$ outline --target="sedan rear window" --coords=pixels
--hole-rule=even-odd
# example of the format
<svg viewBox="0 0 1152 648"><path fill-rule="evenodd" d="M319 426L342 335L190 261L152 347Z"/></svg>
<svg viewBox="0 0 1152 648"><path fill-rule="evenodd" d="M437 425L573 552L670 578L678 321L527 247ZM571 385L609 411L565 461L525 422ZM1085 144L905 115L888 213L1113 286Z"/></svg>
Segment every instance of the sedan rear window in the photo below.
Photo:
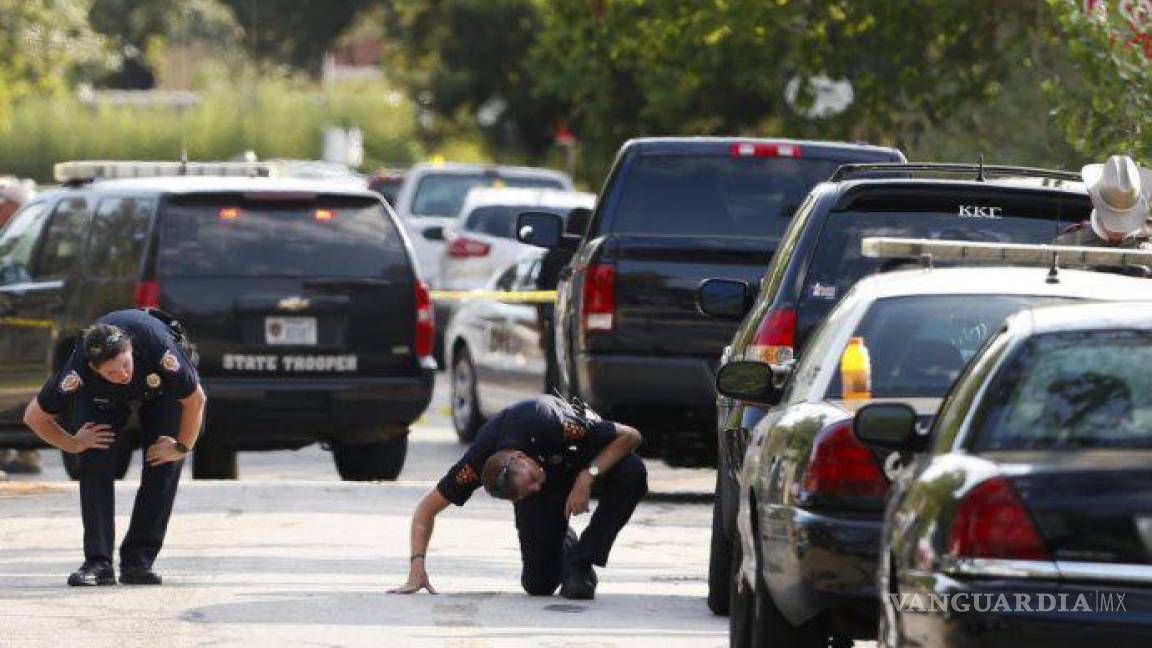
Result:
<svg viewBox="0 0 1152 648"><path fill-rule="evenodd" d="M524 212L537 212L552 213L562 217L564 216L556 210L535 206L488 205L476 208L469 213L464 224L464 229L485 234L496 237L510 239L515 238L514 233L517 217Z"/></svg>
<svg viewBox="0 0 1152 648"><path fill-rule="evenodd" d="M980 451L1003 450L1041 450L1097 448L1152 449L1152 371L1152 334L1140 331L1101 331L1042 334L1027 342L1005 365L990 385L973 425L976 450Z"/></svg>
<svg viewBox="0 0 1152 648"><path fill-rule="evenodd" d="M617 185L622 188L610 230L619 234L734 236L766 237L778 241L801 202L816 184L829 178L843 162L818 159L666 155L639 157L628 169L626 178Z"/></svg>
<svg viewBox="0 0 1152 648"><path fill-rule="evenodd" d="M423 176L419 181L412 203L411 213L415 216L430 216L453 217L457 216L469 191L475 187L505 187L520 188L567 189L561 182L555 178L523 176L505 176L489 173L431 173Z"/></svg>
<svg viewBox="0 0 1152 648"><path fill-rule="evenodd" d="M239 196L177 199L168 203L161 218L157 273L161 277L341 277L372 278L381 277L389 267L406 258L402 239L378 200L336 197L302 201L246 200Z"/></svg>

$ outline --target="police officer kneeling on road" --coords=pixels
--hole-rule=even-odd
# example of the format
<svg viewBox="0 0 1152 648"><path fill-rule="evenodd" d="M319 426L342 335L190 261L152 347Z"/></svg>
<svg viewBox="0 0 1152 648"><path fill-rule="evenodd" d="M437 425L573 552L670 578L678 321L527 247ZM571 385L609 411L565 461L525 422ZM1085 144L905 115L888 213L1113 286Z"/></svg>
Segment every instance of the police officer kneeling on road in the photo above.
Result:
<svg viewBox="0 0 1152 648"><path fill-rule="evenodd" d="M163 542L183 462L200 432L206 398L189 358L182 330L164 313L141 310L125 310L108 313L87 329L70 359L25 410L24 422L43 440L65 452L79 454L80 480L85 563L67 579L70 586L111 585L115 583L112 559L114 540L114 480L127 438L121 433L132 408L138 409L146 458L130 524L120 548L121 582L128 584L161 584L161 577L151 570ZM75 435L66 432L54 418L71 407L77 428Z"/></svg>
<svg viewBox="0 0 1152 648"><path fill-rule="evenodd" d="M410 569L407 584L390 591L405 594L425 589L434 594L425 566L425 554L432 534L435 516L450 504L463 505L481 483L492 496L513 501L522 559L521 585L529 595L549 596L560 586L560 595L574 599L593 599L598 581L592 565L605 566L615 539L647 490L647 473L642 461L633 451L641 444L641 434L631 427L603 420L583 405L546 395L512 405L488 421L479 431L473 446L420 502L412 518ZM569 517L587 512L594 482L600 501L581 538L569 526Z"/></svg>

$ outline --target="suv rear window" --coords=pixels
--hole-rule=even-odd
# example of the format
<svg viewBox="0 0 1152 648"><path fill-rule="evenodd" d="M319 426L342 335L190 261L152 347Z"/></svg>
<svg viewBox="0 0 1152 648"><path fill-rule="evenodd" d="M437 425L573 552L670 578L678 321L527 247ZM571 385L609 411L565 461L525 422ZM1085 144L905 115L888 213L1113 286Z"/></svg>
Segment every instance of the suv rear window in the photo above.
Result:
<svg viewBox="0 0 1152 648"><path fill-rule="evenodd" d="M257 201L218 196L210 198L176 198L167 204L161 218L157 273L161 277L378 277L405 255L402 239L378 201L358 198L322 198L318 201Z"/></svg>
<svg viewBox="0 0 1152 648"><path fill-rule="evenodd" d="M828 179L843 162L818 159L666 155L638 157L629 168L626 177L620 184L621 192L611 227L613 233L623 234L733 236L752 236L779 239L802 200L818 182Z"/></svg>
<svg viewBox="0 0 1152 648"><path fill-rule="evenodd" d="M546 177L514 176L508 177L490 173L431 173L423 176L420 180L413 198L411 213L415 216L457 216L470 189L480 186L493 187L567 189L559 180Z"/></svg>

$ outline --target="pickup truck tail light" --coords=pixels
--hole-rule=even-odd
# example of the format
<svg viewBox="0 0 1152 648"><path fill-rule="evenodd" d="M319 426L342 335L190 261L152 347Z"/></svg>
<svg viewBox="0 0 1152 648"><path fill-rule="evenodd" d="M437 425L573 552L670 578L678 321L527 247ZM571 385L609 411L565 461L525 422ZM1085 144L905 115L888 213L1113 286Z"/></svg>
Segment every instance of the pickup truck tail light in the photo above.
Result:
<svg viewBox="0 0 1152 648"><path fill-rule="evenodd" d="M1023 560L1050 560L1050 554L1011 482L1004 477L995 477L978 484L963 498L956 510L949 538L949 553L959 558L989 558Z"/></svg>
<svg viewBox="0 0 1152 648"><path fill-rule="evenodd" d="M489 254L491 247L488 243L469 238L465 236L457 236L452 240L448 246L447 251L448 256L455 258L462 258L483 257Z"/></svg>
<svg viewBox="0 0 1152 648"><path fill-rule="evenodd" d="M801 488L802 493L807 496L823 496L841 499L863 497L869 498L882 497L887 493L889 485L869 447L856 439L852 431L852 418L834 424L820 431L814 439Z"/></svg>
<svg viewBox="0 0 1152 648"><path fill-rule="evenodd" d="M135 302L137 307L142 308L160 308L160 286L158 281L154 279L140 281L137 285L135 292Z"/></svg>
<svg viewBox="0 0 1152 648"><path fill-rule="evenodd" d="M604 332L613 330L614 326L615 304L614 283L615 277L615 269L613 265L599 264L588 265L583 286L583 294L584 332Z"/></svg>
<svg viewBox="0 0 1152 648"><path fill-rule="evenodd" d="M414 349L417 357L432 356L435 337L435 318L432 303L427 285L418 280L415 285L416 324Z"/></svg>
<svg viewBox="0 0 1152 648"><path fill-rule="evenodd" d="M796 310L788 308L770 310L761 321L752 342L745 351L745 359L766 362L772 364L785 364L793 359L794 343L796 324Z"/></svg>
<svg viewBox="0 0 1152 648"><path fill-rule="evenodd" d="M729 151L732 157L770 157L801 158L801 150L799 146L791 143L740 142L731 144Z"/></svg>

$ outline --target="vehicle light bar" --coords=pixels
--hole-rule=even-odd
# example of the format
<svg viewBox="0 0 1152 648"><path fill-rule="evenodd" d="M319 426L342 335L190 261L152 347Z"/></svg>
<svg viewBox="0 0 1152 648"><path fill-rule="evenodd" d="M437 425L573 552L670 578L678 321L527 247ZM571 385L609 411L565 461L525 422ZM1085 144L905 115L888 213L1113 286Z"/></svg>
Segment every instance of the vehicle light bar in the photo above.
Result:
<svg viewBox="0 0 1152 648"><path fill-rule="evenodd" d="M101 179L135 178L180 176L215 176L270 177L276 175L274 166L266 163L240 162L189 162L167 161L120 161L97 160L93 161L72 161L59 163L54 166L54 174L56 181L64 184L86 182Z"/></svg>
<svg viewBox="0 0 1152 648"><path fill-rule="evenodd" d="M1061 265L1108 266L1143 265L1152 265L1152 250L1033 244L1023 244L923 239L876 237L865 237L861 243L862 256L873 258L913 258L930 257L934 260L968 260L986 262L1001 262L1008 265L1028 265L1045 266L1051 264L1053 253L1057 253Z"/></svg>

